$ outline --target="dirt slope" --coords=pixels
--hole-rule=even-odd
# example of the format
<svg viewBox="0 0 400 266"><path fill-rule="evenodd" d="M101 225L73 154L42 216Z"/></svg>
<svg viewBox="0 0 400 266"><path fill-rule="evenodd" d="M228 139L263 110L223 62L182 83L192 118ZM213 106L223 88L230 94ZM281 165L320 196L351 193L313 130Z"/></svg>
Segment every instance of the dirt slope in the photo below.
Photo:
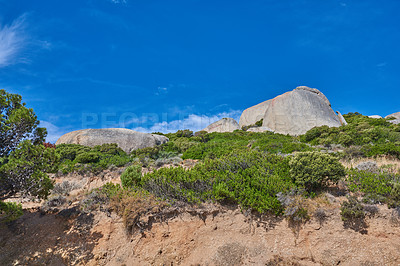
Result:
<svg viewBox="0 0 400 266"><path fill-rule="evenodd" d="M298 230L289 227L287 221L281 218L246 215L235 206L223 207L215 205L179 208L174 211L170 218L154 223L146 230L127 233L120 217L113 213L97 211L86 213L80 211L79 202L89 190L110 181L118 182L119 172L106 173L99 177L86 177L72 175L59 179L60 182L67 180L76 183L79 189L71 191L70 199L61 207L45 212L36 207L26 210L24 216L10 224L0 226L0 265L400 265L400 217L384 206L379 206L379 212L373 217L367 218L365 227L358 231L345 227L340 218L340 202L346 198L330 196L331 203L323 207L327 216L321 223L313 218Z"/></svg>

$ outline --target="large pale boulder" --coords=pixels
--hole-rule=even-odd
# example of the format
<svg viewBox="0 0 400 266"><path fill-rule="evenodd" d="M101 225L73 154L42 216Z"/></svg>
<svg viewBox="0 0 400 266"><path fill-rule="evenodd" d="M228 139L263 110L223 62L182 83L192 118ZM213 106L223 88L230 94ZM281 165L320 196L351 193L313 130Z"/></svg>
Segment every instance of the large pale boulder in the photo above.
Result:
<svg viewBox="0 0 400 266"><path fill-rule="evenodd" d="M240 129L239 125L237 122L237 121L232 118L222 118L222 119L211 124L204 129L202 130L209 133L216 132L232 132L235 130Z"/></svg>
<svg viewBox="0 0 400 266"><path fill-rule="evenodd" d="M137 132L132 130L121 128L110 128L108 129L87 129L75 131L66 134L62 136L57 140L56 145L63 144L78 144L91 147L108 143L116 143L123 150L128 153L132 152L134 150L142 148L151 147L165 143L169 140L167 137L161 135Z"/></svg>
<svg viewBox="0 0 400 266"><path fill-rule="evenodd" d="M313 127L326 125L330 127L338 127L342 125L344 118L339 118L332 109L330 103L324 94L322 94L319 90L302 86L276 97L270 101L264 115L263 122L263 126L271 129L275 132L283 134L298 135L304 134Z"/></svg>
<svg viewBox="0 0 400 266"><path fill-rule="evenodd" d="M265 112L267 109L271 100L268 100L251 107L244 110L240 118L239 123L240 128L247 126L256 125L254 124L264 118Z"/></svg>
<svg viewBox="0 0 400 266"><path fill-rule="evenodd" d="M394 113L387 116L384 118L388 118L393 117L397 119L400 119L400 112L396 112L398 113Z"/></svg>
<svg viewBox="0 0 400 266"><path fill-rule="evenodd" d="M375 119L380 119L383 117L379 115L371 115L367 117Z"/></svg>

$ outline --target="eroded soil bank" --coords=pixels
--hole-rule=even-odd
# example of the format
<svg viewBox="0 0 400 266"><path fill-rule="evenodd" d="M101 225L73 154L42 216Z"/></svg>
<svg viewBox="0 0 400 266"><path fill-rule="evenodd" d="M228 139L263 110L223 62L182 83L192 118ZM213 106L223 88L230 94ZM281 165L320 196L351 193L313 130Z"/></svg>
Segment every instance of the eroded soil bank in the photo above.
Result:
<svg viewBox="0 0 400 266"><path fill-rule="evenodd" d="M262 220L246 215L236 208L229 209L213 206L181 212L163 222L155 222L149 229L128 234L120 218L116 215L98 211L88 214L81 213L73 206L56 214L42 214L38 211L29 211L19 220L0 229L0 265L7 265L70 265L74 264L79 265L398 265L400 261L400 227L392 215L392 211L383 206L379 206L379 212L375 217L367 219L367 223L363 230L358 232L350 228L345 228L339 214L338 200L326 211L327 217L323 222L314 219L303 225L300 231L288 226L287 220L270 217Z"/></svg>

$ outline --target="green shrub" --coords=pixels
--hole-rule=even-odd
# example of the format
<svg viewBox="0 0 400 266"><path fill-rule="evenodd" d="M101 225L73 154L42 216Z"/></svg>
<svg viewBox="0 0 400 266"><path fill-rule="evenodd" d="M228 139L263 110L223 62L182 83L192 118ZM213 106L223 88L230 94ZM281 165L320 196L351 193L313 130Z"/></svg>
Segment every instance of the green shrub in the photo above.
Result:
<svg viewBox="0 0 400 266"><path fill-rule="evenodd" d="M17 219L21 216L23 215L22 205L10 202L6 202L0 201L0 222L9 222Z"/></svg>
<svg viewBox="0 0 400 266"><path fill-rule="evenodd" d="M96 163L100 161L100 156L98 153L94 152L84 152L86 153L81 153L77 155L74 161L78 163L86 164L89 163Z"/></svg>
<svg viewBox="0 0 400 266"><path fill-rule="evenodd" d="M296 138L289 136L279 134L275 134L271 132L257 133L240 131L236 131L231 133L213 133L207 134L209 140L206 142L197 142L191 143L192 147L190 147L183 152L183 159L196 159L203 160L207 158L211 159L216 158L220 158L233 152L239 153L240 152L251 149L256 149L272 153L291 153L295 151L302 151L313 150L305 144L298 142ZM191 137L189 141L194 140Z"/></svg>
<svg viewBox="0 0 400 266"><path fill-rule="evenodd" d="M289 175L288 159L280 156L265 153L257 151L245 151L242 152L225 155L218 159L207 159L190 170L186 170L180 167L172 168L163 168L145 175L142 180L142 187L159 197L173 201L176 200L195 203L210 200L217 200L223 202L227 201L236 203L240 205L244 208L250 208L261 213L268 212L280 213L284 210L276 196L278 192L290 190L294 186Z"/></svg>
<svg viewBox="0 0 400 266"><path fill-rule="evenodd" d="M94 149L91 149L95 152L102 153L100 154L107 155L118 155L122 156L127 154L120 148L119 148L117 144L113 143L112 144L108 144L98 145L92 148Z"/></svg>
<svg viewBox="0 0 400 266"><path fill-rule="evenodd" d="M341 205L341 209L340 207L341 213L341 217L343 221L357 221L364 220L365 216L364 207L355 197L349 197L348 201L344 201Z"/></svg>
<svg viewBox="0 0 400 266"><path fill-rule="evenodd" d="M103 169L105 169L112 165L119 167L125 166L127 164L131 161L131 158L129 156L125 155L110 155L112 156L102 157L98 163Z"/></svg>
<svg viewBox="0 0 400 266"><path fill-rule="evenodd" d="M263 119L260 120L255 123L255 124L257 127L261 127L263 123Z"/></svg>
<svg viewBox="0 0 400 266"><path fill-rule="evenodd" d="M141 170L142 170L141 166L135 165L131 165L133 166L129 166L122 174L120 178L121 179L121 183L124 188L132 187L140 183L142 178L142 174Z"/></svg>
<svg viewBox="0 0 400 266"><path fill-rule="evenodd" d="M61 162L62 161L68 160L72 161L75 160L76 156L82 153L88 152L92 149L89 147L84 146L77 144L61 144L56 146L56 153L59 154Z"/></svg>
<svg viewBox="0 0 400 266"><path fill-rule="evenodd" d="M390 196L388 200L388 207L391 208L396 208L400 207L400 183L396 182L395 184L394 182L392 189L390 193Z"/></svg>
<svg viewBox="0 0 400 266"><path fill-rule="evenodd" d="M156 146L154 147L148 147L140 149L134 150L131 152L131 156L139 158L140 157L146 157L154 159L157 159L158 155L161 150L162 147L160 146Z"/></svg>
<svg viewBox="0 0 400 266"><path fill-rule="evenodd" d="M355 192L359 191L365 194L367 199L371 203L380 203L385 202L387 198L390 194L392 189L392 182L396 177L390 173L380 172L376 173L367 171L362 171L354 169L350 169L348 172L347 183L348 181L348 187L350 191Z"/></svg>
<svg viewBox="0 0 400 266"><path fill-rule="evenodd" d="M385 154L395 156L400 159L400 145L395 144L400 141L399 125L394 125L388 122L388 119L375 119L360 115L361 114L349 114L344 116L348 123L348 125L337 128L335 127L330 128L326 126L317 127L310 130L300 137L301 142L307 142L313 145L317 145L321 144L325 145L334 144L340 144L348 147L352 145L363 146L362 151L356 156L368 156L368 157Z"/></svg>
<svg viewBox="0 0 400 266"><path fill-rule="evenodd" d="M328 185L330 182L335 183L345 176L345 169L336 157L332 155L326 153L316 152L301 152L296 154L291 158L289 163L290 169L290 174L293 180L297 185L305 188L309 192L318 190L323 187Z"/></svg>

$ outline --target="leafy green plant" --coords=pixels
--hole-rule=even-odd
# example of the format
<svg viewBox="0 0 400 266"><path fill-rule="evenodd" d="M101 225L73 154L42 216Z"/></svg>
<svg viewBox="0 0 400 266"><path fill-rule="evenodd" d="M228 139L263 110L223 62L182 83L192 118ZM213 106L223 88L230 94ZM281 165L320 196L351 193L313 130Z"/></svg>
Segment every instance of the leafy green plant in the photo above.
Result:
<svg viewBox="0 0 400 266"><path fill-rule="evenodd" d="M131 165L123 172L120 178L121 179L121 183L124 188L132 187L140 183L142 178L142 174L141 170L142 170L141 166L135 165Z"/></svg>
<svg viewBox="0 0 400 266"><path fill-rule="evenodd" d="M98 153L94 152L84 152L86 153L82 153L76 156L75 161L75 162L80 163L86 164L89 163L96 163L100 161L100 156Z"/></svg>
<svg viewBox="0 0 400 266"><path fill-rule="evenodd" d="M23 215L22 205L20 204L9 202L4 202L0 201L0 221L7 222L9 222L15 220L21 216L22 215Z"/></svg>
<svg viewBox="0 0 400 266"><path fill-rule="evenodd" d="M361 203L356 197L352 196L348 198L348 201L344 201L341 205L340 212L341 217L344 223L344 227L352 229L363 234L366 234L367 232L366 228L368 227L365 221L366 214L364 206Z"/></svg>
<svg viewBox="0 0 400 266"><path fill-rule="evenodd" d="M288 159L280 156L268 154L257 151L247 151L223 156L219 159L207 159L190 170L186 170L180 167L170 168L162 168L144 176L141 183L143 188L161 198L173 201L175 200L194 203L210 200L216 200L223 203L227 201L236 203L240 205L244 208L250 208L261 213L268 212L280 213L284 210L276 195L278 192L290 190L294 186L289 175Z"/></svg>
<svg viewBox="0 0 400 266"><path fill-rule="evenodd" d="M7 158L6 163L0 166L0 200L6 199L14 196L19 193L40 198L45 198L49 195L50 191L53 187L53 181L48 177L47 173L56 171L58 164L58 158L55 153L54 149L48 149L41 145L33 145L28 139L19 145L17 149L12 152Z"/></svg>
<svg viewBox="0 0 400 266"><path fill-rule="evenodd" d="M392 187L388 201L388 207L391 208L396 208L400 207L400 184L399 182L395 182Z"/></svg>
<svg viewBox="0 0 400 266"><path fill-rule="evenodd" d="M296 154L291 158L289 163L290 169L290 175L295 183L299 186L303 187L310 192L315 191L322 188L326 186L330 183L335 183L345 176L346 173L344 168L337 158L334 156L326 153L316 152L301 152Z"/></svg>
<svg viewBox="0 0 400 266"><path fill-rule="evenodd" d="M67 160L74 161L77 155L81 154L82 153L88 152L92 149L89 147L84 146L77 144L61 144L56 146L56 152L60 157L60 159L62 162Z"/></svg>
<svg viewBox="0 0 400 266"><path fill-rule="evenodd" d="M359 200L358 201L356 197L349 197L348 200L343 202L340 209L341 211L341 217L343 221L350 221L363 220L365 217L364 207Z"/></svg>
<svg viewBox="0 0 400 266"><path fill-rule="evenodd" d="M364 198L366 202L373 203L385 203L390 196L392 192L393 181L394 182L400 179L398 175L390 173L384 172L373 172L354 169L349 169L348 172L347 183L348 181L348 187L350 191L355 192L359 191L365 194Z"/></svg>

